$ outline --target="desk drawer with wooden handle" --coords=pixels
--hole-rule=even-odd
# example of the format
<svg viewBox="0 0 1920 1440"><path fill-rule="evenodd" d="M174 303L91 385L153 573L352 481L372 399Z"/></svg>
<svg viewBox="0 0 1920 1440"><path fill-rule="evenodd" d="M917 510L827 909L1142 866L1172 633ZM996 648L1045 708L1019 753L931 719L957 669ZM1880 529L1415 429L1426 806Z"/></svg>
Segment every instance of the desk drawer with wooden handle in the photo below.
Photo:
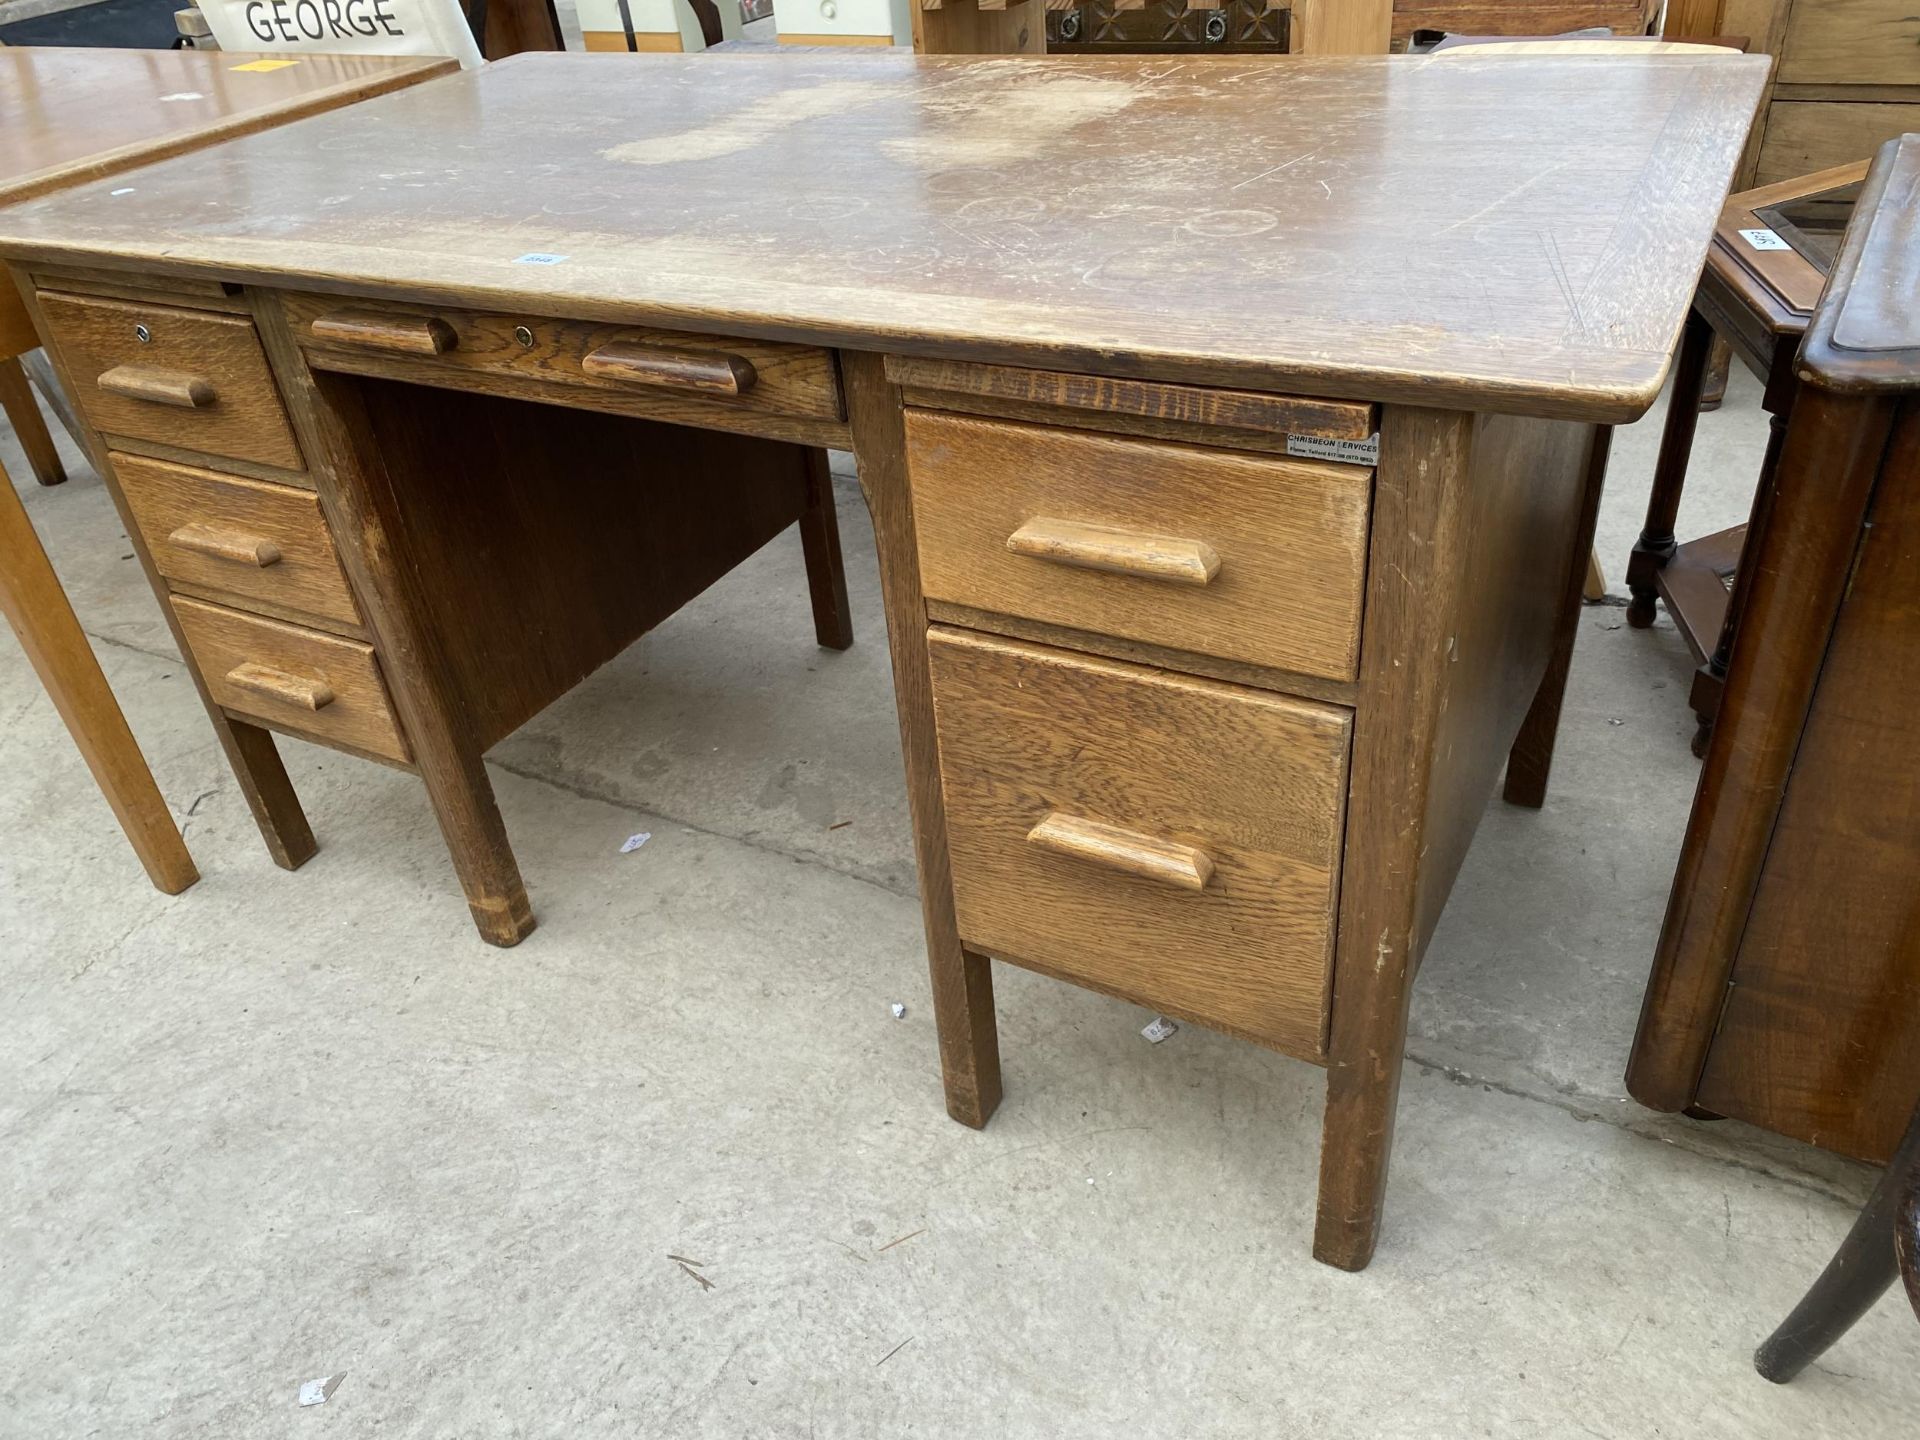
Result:
<svg viewBox="0 0 1920 1440"><path fill-rule="evenodd" d="M958 927L967 946L1240 1034L1304 1058L1322 1055L1351 720L1341 708L937 626L928 641Z"/></svg>
<svg viewBox="0 0 1920 1440"><path fill-rule="evenodd" d="M1361 467L909 409L906 436L924 591L934 600L1178 650L1339 681L1355 675L1372 471Z"/></svg>
<svg viewBox="0 0 1920 1440"><path fill-rule="evenodd" d="M795 417L837 421L844 416L837 372L831 353L816 347L543 317L341 300L336 297L291 296L285 301L290 325L317 364L401 378L433 371L468 372L613 391L630 395L709 402Z"/></svg>
<svg viewBox="0 0 1920 1440"><path fill-rule="evenodd" d="M201 453L297 471L304 465L253 323L248 318L153 303L41 292L37 298L52 341L72 380L76 398L96 427L107 436L126 436Z"/></svg>
<svg viewBox="0 0 1920 1440"><path fill-rule="evenodd" d="M230 713L306 738L405 763L411 759L371 646L366 644L177 595L171 601L214 702Z"/></svg>
<svg viewBox="0 0 1920 1440"><path fill-rule="evenodd" d="M116 452L111 457L123 492L157 568L170 582L299 612L320 621L359 626L361 619L314 492Z"/></svg>

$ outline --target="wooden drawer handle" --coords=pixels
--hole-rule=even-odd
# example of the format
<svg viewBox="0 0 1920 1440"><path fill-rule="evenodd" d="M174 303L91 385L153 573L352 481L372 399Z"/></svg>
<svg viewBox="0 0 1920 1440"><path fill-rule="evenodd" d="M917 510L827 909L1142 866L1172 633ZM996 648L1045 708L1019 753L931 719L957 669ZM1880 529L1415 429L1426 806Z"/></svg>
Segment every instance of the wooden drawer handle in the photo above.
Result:
<svg viewBox="0 0 1920 1440"><path fill-rule="evenodd" d="M99 375L96 383L100 389L127 398L191 409L203 409L212 406L216 399L215 389L208 379L185 372L142 365L129 364L114 367Z"/></svg>
<svg viewBox="0 0 1920 1440"><path fill-rule="evenodd" d="M254 662L246 662L229 671L226 678L233 685L260 695L317 712L332 703L335 698L332 688L322 679L287 672Z"/></svg>
<svg viewBox="0 0 1920 1440"><path fill-rule="evenodd" d="M588 353L581 361L582 372L596 378L664 387L733 398L743 395L755 385L758 375L750 360L725 353L669 349L636 342L612 341Z"/></svg>
<svg viewBox="0 0 1920 1440"><path fill-rule="evenodd" d="M1147 535L1107 526L1059 519L1036 518L1019 527L1007 540L1007 548L1014 553L1080 568L1164 580L1187 585L1206 586L1217 576L1221 563L1218 554L1205 542Z"/></svg>
<svg viewBox="0 0 1920 1440"><path fill-rule="evenodd" d="M1032 829L1027 838L1028 842L1051 852L1095 863L1118 871L1197 892L1205 889L1215 868L1209 855L1197 848L1152 837L1101 822L1053 812Z"/></svg>
<svg viewBox="0 0 1920 1440"><path fill-rule="evenodd" d="M310 332L315 338L390 352L429 356L444 354L457 348L458 336L450 324L438 317L391 315L374 312L348 310L328 313L311 321Z"/></svg>
<svg viewBox="0 0 1920 1440"><path fill-rule="evenodd" d="M283 557L280 548L270 540L240 531L202 524L188 524L177 529L168 536L168 543L178 548L217 559L267 568L280 562Z"/></svg>

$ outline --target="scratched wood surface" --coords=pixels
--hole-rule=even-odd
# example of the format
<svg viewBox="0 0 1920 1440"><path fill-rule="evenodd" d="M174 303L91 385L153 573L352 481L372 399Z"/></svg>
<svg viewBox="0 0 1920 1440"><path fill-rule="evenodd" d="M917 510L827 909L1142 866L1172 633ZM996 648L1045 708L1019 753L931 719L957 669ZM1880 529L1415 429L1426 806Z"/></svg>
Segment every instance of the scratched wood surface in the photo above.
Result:
<svg viewBox="0 0 1920 1440"><path fill-rule="evenodd" d="M809 53L771 56L524 56L145 171L131 195L93 184L0 213L0 252L130 262L187 273L503 306L939 356L1611 420L1636 416L1655 395L1766 74L1766 60L1729 54L1026 60Z"/></svg>
<svg viewBox="0 0 1920 1440"><path fill-rule="evenodd" d="M0 200L17 200L175 154L294 117L411 85L455 68L454 62L437 58L306 55L272 70L247 70L244 66L274 58L227 52L24 47L0 49Z"/></svg>

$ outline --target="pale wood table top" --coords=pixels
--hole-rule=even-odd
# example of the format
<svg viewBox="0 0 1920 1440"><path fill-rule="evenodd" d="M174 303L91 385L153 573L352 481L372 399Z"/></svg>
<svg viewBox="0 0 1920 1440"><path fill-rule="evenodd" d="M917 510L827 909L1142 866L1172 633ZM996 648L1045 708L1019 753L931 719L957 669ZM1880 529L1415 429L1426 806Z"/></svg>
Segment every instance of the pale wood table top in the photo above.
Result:
<svg viewBox="0 0 1920 1440"><path fill-rule="evenodd" d="M70 259L116 257L201 274L965 358L1614 421L1637 417L1656 395L1767 72L1767 60L1728 53L1471 57L987 59L834 55L606 56L531 54L147 170L131 195L93 184L0 212L0 253Z"/></svg>
<svg viewBox="0 0 1920 1440"><path fill-rule="evenodd" d="M415 57L345 56L272 57L226 52L29 47L0 49L0 200L18 200L103 176L294 118L407 86L457 68L451 60ZM245 65L274 64L274 69L247 70Z"/></svg>

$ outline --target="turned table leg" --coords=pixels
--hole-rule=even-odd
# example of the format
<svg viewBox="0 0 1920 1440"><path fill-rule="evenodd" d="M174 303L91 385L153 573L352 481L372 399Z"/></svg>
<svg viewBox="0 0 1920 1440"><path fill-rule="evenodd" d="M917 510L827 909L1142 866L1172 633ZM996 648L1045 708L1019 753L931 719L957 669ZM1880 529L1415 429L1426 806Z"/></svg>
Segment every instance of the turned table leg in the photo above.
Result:
<svg viewBox="0 0 1920 1440"><path fill-rule="evenodd" d="M1653 579L1677 549L1674 528L1699 414L1698 401L1713 331L1696 308L1689 312L1683 333L1643 530L1629 558L1626 579L1632 598L1626 616L1635 628L1649 627L1655 619L1657 596Z"/></svg>
<svg viewBox="0 0 1920 1440"><path fill-rule="evenodd" d="M807 500L799 525L817 640L822 647L846 651L853 643L851 616L828 455L824 449L809 446L803 451L806 470Z"/></svg>
<svg viewBox="0 0 1920 1440"><path fill-rule="evenodd" d="M0 467L0 606L153 884L164 893L177 894L195 883L199 875L166 805L5 469Z"/></svg>

